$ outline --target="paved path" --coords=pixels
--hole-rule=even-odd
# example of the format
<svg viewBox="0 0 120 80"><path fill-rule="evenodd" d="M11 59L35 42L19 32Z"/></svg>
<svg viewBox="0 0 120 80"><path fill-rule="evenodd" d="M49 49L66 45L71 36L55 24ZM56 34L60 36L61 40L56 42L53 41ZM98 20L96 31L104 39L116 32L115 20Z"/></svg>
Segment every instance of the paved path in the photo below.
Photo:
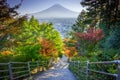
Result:
<svg viewBox="0 0 120 80"><path fill-rule="evenodd" d="M68 63L64 62L61 60L59 60L61 61L53 65L55 66L53 67L49 70L48 70L41 75L39 75L33 80L76 80L76 79L73 74L72 74L68 68Z"/></svg>

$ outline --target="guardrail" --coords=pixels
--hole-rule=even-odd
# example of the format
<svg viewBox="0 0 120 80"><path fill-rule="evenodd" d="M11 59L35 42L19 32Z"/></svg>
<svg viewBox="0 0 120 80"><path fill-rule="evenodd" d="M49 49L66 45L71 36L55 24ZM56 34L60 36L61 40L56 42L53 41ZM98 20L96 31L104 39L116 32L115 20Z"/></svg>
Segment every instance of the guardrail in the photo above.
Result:
<svg viewBox="0 0 120 80"><path fill-rule="evenodd" d="M39 61L32 62L28 61L30 62L14 62L4 63L0 63L0 80L5 80L3 79L8 80L16 80L21 79L25 77L31 77L31 71L35 69L36 69L38 73L40 70L41 67L43 72L44 68L44 67L48 67L47 64L48 66L48 62L47 61L43 61L39 62Z"/></svg>
<svg viewBox="0 0 120 80"><path fill-rule="evenodd" d="M114 61L110 61L96 62L91 62L87 61L83 62L77 61L71 61L69 67L70 65L70 69L77 75L75 76L81 76L78 78L84 78L79 80L120 80L120 60L116 60ZM110 73L110 70L113 70L114 73ZM82 76L84 77L81 77Z"/></svg>

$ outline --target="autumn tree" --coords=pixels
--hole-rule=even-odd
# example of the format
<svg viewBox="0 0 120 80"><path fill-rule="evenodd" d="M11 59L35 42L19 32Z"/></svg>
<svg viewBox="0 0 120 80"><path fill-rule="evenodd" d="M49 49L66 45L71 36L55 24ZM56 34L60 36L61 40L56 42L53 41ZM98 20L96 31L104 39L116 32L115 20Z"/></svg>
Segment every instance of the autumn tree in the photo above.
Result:
<svg viewBox="0 0 120 80"><path fill-rule="evenodd" d="M18 14L16 10L19 8L22 2L22 0L21 1L21 3L14 6L15 7L10 7L10 6L7 2L7 0L0 0L0 46L1 44L0 49L1 49L5 47L8 47L11 41L10 39L12 38L12 34L19 32L19 28L20 29L22 24L24 20L25 19L27 19L25 17L17 18L14 17L18 15Z"/></svg>
<svg viewBox="0 0 120 80"><path fill-rule="evenodd" d="M95 43L102 39L104 36L104 34L102 30L100 29L92 28L90 28L86 31L88 32L80 33L76 33L76 37L77 35L78 37L84 39L82 40L86 40L92 43Z"/></svg>
<svg viewBox="0 0 120 80"><path fill-rule="evenodd" d="M104 31L105 36L104 40L102 44L102 47L107 48L111 45L110 40L113 40L113 37L111 36L114 36L114 42L116 43L119 41L115 41L116 40L120 39L117 37L115 37L116 35L113 34L117 32L115 31L120 32L117 30L120 25L120 14L119 16L120 12L120 0L103 0L105 1L99 0L83 0L81 4L86 7L87 7L87 10L88 14L92 14L90 13L94 14L90 16L93 17L93 18L98 20L96 21L100 24L98 24L100 28ZM115 48L116 46L112 45L111 49L112 48ZM116 45L118 46L120 45Z"/></svg>
<svg viewBox="0 0 120 80"><path fill-rule="evenodd" d="M103 61L107 60L111 60L120 59L120 53L119 55L120 47L120 40L119 36L120 28L120 15L119 17L120 11L120 2L118 2L119 0L87 0L83 0L82 4L85 8L86 6L86 14L83 15L86 15L86 19L85 20L83 19L85 18L81 19L87 22L77 28L75 29L78 30L79 30L81 26L88 25L86 29L81 33L81 31L78 31L78 32L73 29L73 30L78 33L76 35L78 39L78 44L77 42L78 48L78 49L80 53L81 54L88 59L93 60L93 59L98 60L103 60ZM89 28L93 28L95 32L95 35L93 31L92 35L88 33ZM76 26L79 22L80 23L82 22L80 18L79 21L77 20ZM97 34L96 35L96 32L100 34L101 34L101 36ZM95 40L97 39L97 35L98 35L98 40ZM79 16L81 15L83 14L80 14ZM77 17L79 18L81 17ZM96 39L94 38L96 37ZM86 53L88 54L85 54Z"/></svg>
<svg viewBox="0 0 120 80"><path fill-rule="evenodd" d="M44 55L42 56L46 56L49 57L47 56L53 57L57 57L58 55L58 51L56 47L54 42L51 41L44 38L39 38L39 42L41 45L41 49L39 53L40 54Z"/></svg>
<svg viewBox="0 0 120 80"><path fill-rule="evenodd" d="M86 43L87 43L88 40L89 43L90 42L89 39L88 39L85 43L83 38L87 38L89 37L90 38L92 39L92 37L90 37L91 34L92 36L92 31L96 30L93 28L98 28L97 24L96 26L97 23L95 18L91 16L93 16L93 13L88 13L87 11L83 10L79 15L76 21L76 22L72 27L72 39L76 40L75 39L77 40L77 44L76 48L79 54L83 54L84 53L83 50L80 49L84 47L81 47L82 46ZM91 29L91 33L89 34L86 33L90 32L90 28ZM81 38L79 37L82 36L84 35L85 36ZM79 36L77 35L78 33L79 35ZM89 36L87 36L88 34ZM83 42L81 42L82 40ZM96 42L95 40L94 42ZM93 29L95 30L92 30ZM81 46L80 45L81 43Z"/></svg>
<svg viewBox="0 0 120 80"><path fill-rule="evenodd" d="M71 58L77 55L76 42L76 40L72 40L69 38L65 38L64 41L64 47L63 45L64 49L64 54L69 58Z"/></svg>
<svg viewBox="0 0 120 80"><path fill-rule="evenodd" d="M17 11L16 11L20 6L22 2L23 1L21 0L21 3L18 4L13 7L9 7L11 6L7 3L7 0L0 0L0 24L4 24L5 21L6 23L6 21L14 18L14 16L18 15Z"/></svg>
<svg viewBox="0 0 120 80"><path fill-rule="evenodd" d="M77 43L77 47L81 50L79 50L81 55L87 54L95 51L95 47L98 42L103 39L104 35L103 31L102 30L98 28L99 29L93 28L88 28L86 32L80 33L76 33L76 37L79 43L78 45Z"/></svg>

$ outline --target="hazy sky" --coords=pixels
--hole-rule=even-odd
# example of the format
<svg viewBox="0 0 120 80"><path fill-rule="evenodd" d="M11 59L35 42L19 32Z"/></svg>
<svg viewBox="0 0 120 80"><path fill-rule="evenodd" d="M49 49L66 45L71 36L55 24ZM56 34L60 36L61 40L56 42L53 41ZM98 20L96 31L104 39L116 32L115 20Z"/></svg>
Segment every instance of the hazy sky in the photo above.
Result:
<svg viewBox="0 0 120 80"><path fill-rule="evenodd" d="M38 12L48 8L55 4L59 4L65 7L66 8L67 8L73 11L80 12L82 9L83 8L80 4L80 1L82 0L23 0L22 6L19 8L18 12L22 14L26 14ZM19 3L21 1L19 0L8 0L8 2L11 6Z"/></svg>

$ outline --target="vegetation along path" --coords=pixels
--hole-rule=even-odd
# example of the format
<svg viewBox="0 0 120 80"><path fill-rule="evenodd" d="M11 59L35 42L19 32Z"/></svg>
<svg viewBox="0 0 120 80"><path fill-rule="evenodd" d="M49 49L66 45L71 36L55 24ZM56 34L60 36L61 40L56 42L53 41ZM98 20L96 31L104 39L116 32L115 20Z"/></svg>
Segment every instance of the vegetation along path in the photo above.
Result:
<svg viewBox="0 0 120 80"><path fill-rule="evenodd" d="M53 67L49 70L45 72L41 75L38 75L37 78L36 76L34 80L76 80L76 79L73 74L72 74L68 68L68 63L65 62L61 60L59 62L55 63Z"/></svg>

